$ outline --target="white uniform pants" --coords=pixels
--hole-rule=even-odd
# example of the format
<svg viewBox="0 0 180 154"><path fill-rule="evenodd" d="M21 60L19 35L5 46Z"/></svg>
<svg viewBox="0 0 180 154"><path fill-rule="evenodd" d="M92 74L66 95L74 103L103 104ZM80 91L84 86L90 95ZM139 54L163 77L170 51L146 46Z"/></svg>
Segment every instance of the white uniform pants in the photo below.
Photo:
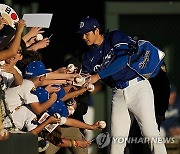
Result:
<svg viewBox="0 0 180 154"><path fill-rule="evenodd" d="M154 98L152 89L150 84L148 80L143 80L138 82L134 83L126 88L122 89L118 89L114 88L113 90L112 101L112 107L111 128L112 139L111 148L111 154L122 154L124 153L124 149L126 145L126 142L122 142L122 138L124 140L128 138L131 122L129 111L133 114L135 118L136 118L141 130L143 136L149 138L147 139L160 138L158 128L155 117L154 102ZM150 142L150 147L153 154L167 154L165 146L163 142L155 143L157 142Z"/></svg>

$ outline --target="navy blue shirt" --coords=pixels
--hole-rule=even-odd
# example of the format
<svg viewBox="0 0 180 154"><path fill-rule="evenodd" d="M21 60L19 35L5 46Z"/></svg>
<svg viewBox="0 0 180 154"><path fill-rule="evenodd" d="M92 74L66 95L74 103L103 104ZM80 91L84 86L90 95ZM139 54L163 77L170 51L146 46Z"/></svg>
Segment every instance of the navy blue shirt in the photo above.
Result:
<svg viewBox="0 0 180 154"><path fill-rule="evenodd" d="M98 73L101 78L105 83L111 87L116 87L116 85L120 84L135 78L135 77L139 76L136 71L135 71L128 66L128 55L124 53L126 52L128 48L128 44L130 41L129 37L122 32L118 30L115 30L106 34L102 43L100 46L92 46L88 52L84 54L83 59L83 71L93 74ZM112 62L118 58L119 62L123 65L118 65L122 68L119 71L113 74L113 70L104 71L108 66L112 64ZM115 70L116 69L115 67L117 66L114 66ZM109 74L111 75L106 75Z"/></svg>

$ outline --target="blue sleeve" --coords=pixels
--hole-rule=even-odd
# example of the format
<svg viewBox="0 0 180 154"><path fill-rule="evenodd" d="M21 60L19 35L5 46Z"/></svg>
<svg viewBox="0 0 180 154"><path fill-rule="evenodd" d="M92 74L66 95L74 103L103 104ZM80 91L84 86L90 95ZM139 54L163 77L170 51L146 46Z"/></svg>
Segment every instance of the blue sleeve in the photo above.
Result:
<svg viewBox="0 0 180 154"><path fill-rule="evenodd" d="M101 79L105 78L112 75L116 73L122 69L127 65L128 61L128 55L123 55L125 56L121 56L116 59L105 69L99 72L98 73Z"/></svg>
<svg viewBox="0 0 180 154"><path fill-rule="evenodd" d="M116 73L122 69L127 65L128 61L128 57L127 52L129 49L128 42L129 44L130 40L128 36L122 32L117 30L112 32L110 37L109 40L111 40L111 44L115 53L115 58L109 66L103 70L102 70L99 72L98 73L101 79L105 78L112 75Z"/></svg>

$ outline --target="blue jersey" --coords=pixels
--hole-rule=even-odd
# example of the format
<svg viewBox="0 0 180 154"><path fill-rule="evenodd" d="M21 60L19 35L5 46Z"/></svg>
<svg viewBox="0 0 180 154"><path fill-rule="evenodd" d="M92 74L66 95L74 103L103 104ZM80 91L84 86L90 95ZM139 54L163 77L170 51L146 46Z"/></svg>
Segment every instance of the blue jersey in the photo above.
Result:
<svg viewBox="0 0 180 154"><path fill-rule="evenodd" d="M134 70L128 66L128 62L129 56L124 53L129 49L128 43L129 45L130 41L130 38L122 32L118 30L115 30L105 35L104 40L101 45L96 47L92 46L88 52L83 56L83 71L85 71L91 74L93 74L98 73L103 81L108 85L111 87L116 87L116 85L123 83L132 79L140 75ZM114 67L115 72L116 73L112 74L112 70L109 70L104 73L103 70L106 70L117 58L118 60L118 67L116 70L116 64ZM111 74L107 77L106 77L109 72Z"/></svg>

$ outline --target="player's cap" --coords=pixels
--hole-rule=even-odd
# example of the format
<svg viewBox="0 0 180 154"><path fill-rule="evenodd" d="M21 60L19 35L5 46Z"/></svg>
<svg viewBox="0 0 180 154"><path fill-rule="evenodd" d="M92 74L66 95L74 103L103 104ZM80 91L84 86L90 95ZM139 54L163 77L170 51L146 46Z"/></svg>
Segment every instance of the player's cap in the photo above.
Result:
<svg viewBox="0 0 180 154"><path fill-rule="evenodd" d="M35 61L31 62L26 66L25 71L24 77L27 78L31 78L44 75L48 72L45 68L44 64L40 61Z"/></svg>
<svg viewBox="0 0 180 154"><path fill-rule="evenodd" d="M78 29L77 33L81 33L84 34L95 29L96 28L100 28L98 21L94 18L87 16L89 17L83 18L80 22L79 27L79 31Z"/></svg>

